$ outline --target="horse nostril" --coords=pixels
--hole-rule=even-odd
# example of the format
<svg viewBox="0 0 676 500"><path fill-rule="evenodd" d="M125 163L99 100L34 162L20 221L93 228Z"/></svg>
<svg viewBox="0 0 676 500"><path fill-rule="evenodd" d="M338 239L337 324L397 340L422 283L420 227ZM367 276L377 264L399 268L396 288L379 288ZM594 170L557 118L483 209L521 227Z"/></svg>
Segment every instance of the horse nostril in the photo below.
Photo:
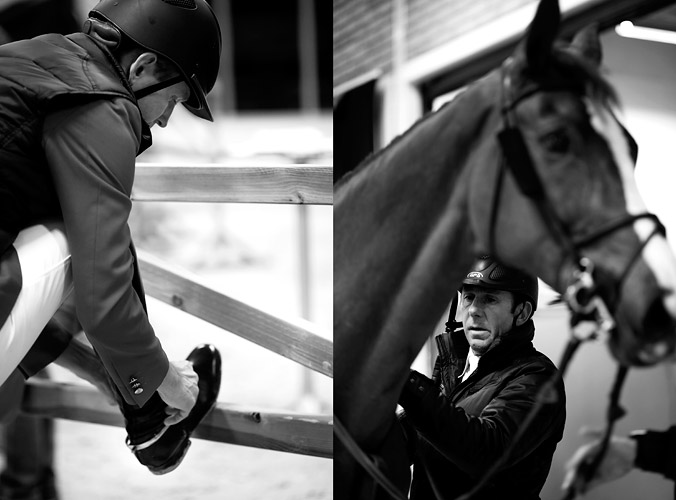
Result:
<svg viewBox="0 0 676 500"><path fill-rule="evenodd" d="M669 344L665 341L661 341L656 343L644 346L637 354L639 359L644 363L650 365L654 364L664 359L669 352Z"/></svg>
<svg viewBox="0 0 676 500"><path fill-rule="evenodd" d="M662 298L656 298L647 310L642 323L642 337L637 338L638 344L638 349L637 356L644 364L653 364L662 360L672 352L674 348L676 328L676 319L667 311Z"/></svg>
<svg viewBox="0 0 676 500"><path fill-rule="evenodd" d="M662 341L656 343L651 346L652 350L654 356L661 359L666 356L669 350L669 346L666 341Z"/></svg>
<svg viewBox="0 0 676 500"><path fill-rule="evenodd" d="M676 320L666 309L662 298L657 298L652 303L644 315L644 319L642 325L644 334L647 342L656 342L663 339L667 335L672 335L676 324Z"/></svg>

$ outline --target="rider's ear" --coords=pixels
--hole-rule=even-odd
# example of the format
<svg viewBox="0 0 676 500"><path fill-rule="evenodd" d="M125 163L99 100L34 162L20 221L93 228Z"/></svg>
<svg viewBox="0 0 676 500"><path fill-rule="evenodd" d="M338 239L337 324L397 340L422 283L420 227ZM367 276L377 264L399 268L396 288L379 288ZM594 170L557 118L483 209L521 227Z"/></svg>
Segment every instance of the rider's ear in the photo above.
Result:
<svg viewBox="0 0 676 500"><path fill-rule="evenodd" d="M533 311L533 306L529 301L525 301L519 304L520 309L516 315L516 326L520 326L526 322L530 317Z"/></svg>
<svg viewBox="0 0 676 500"><path fill-rule="evenodd" d="M129 78L132 83L145 72L148 71L151 66L157 62L157 54L150 52L145 52L140 54L131 65L129 71Z"/></svg>
<svg viewBox="0 0 676 500"><path fill-rule="evenodd" d="M541 0L538 6L536 14L527 31L525 42L525 51L528 68L536 74L541 73L547 70L551 56L552 47L558 33L560 18L560 12L558 0Z"/></svg>
<svg viewBox="0 0 676 500"><path fill-rule="evenodd" d="M588 60L598 66L600 65L602 57L602 50L598 34L598 24L595 23L584 28L577 33L573 39L571 46Z"/></svg>

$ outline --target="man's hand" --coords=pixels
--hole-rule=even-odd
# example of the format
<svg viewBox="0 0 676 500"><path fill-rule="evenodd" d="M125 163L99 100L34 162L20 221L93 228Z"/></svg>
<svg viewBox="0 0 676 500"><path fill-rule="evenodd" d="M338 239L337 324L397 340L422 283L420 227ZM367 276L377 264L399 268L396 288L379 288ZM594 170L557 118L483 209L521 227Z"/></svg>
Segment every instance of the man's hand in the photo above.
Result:
<svg viewBox="0 0 676 500"><path fill-rule="evenodd" d="M198 382L199 378L193 369L192 364L188 361L184 360L176 362L170 362L167 374L157 391L162 399L168 406L166 412L168 416L164 421L166 425L172 425L177 423L187 417L194 406L196 402L199 391Z"/></svg>
<svg viewBox="0 0 676 500"><path fill-rule="evenodd" d="M625 475L633 469L637 451L637 444L634 439L612 435L607 450L594 476L587 484L582 484L583 478L578 475L580 466L584 463L592 460L599 448L603 432L596 430L583 429L580 433L595 440L580 447L566 465L567 472L562 485L562 489L566 490L573 485L578 493L583 493L590 489L607 482L615 480Z"/></svg>

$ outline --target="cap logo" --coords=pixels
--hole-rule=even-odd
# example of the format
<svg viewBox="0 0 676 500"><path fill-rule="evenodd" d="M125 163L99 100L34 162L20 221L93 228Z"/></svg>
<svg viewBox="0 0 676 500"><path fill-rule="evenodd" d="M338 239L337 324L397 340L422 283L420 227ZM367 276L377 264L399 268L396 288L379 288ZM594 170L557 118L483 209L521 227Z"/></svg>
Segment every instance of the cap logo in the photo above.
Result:
<svg viewBox="0 0 676 500"><path fill-rule="evenodd" d="M484 276L483 275L481 272L477 272L476 271L468 273L467 278L474 278L483 279Z"/></svg>

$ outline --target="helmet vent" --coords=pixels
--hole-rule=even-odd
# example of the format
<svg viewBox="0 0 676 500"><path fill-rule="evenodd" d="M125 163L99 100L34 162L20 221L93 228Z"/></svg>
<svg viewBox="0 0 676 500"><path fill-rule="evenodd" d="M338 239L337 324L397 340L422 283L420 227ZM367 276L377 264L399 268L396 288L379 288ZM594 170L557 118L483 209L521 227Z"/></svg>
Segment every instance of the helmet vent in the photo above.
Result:
<svg viewBox="0 0 676 500"><path fill-rule="evenodd" d="M493 269L489 276L491 280L496 281L502 281L508 278L510 273L502 266L498 265Z"/></svg>
<svg viewBox="0 0 676 500"><path fill-rule="evenodd" d="M196 5L195 0L161 0L164 2L171 5L182 8L189 9L195 9Z"/></svg>

